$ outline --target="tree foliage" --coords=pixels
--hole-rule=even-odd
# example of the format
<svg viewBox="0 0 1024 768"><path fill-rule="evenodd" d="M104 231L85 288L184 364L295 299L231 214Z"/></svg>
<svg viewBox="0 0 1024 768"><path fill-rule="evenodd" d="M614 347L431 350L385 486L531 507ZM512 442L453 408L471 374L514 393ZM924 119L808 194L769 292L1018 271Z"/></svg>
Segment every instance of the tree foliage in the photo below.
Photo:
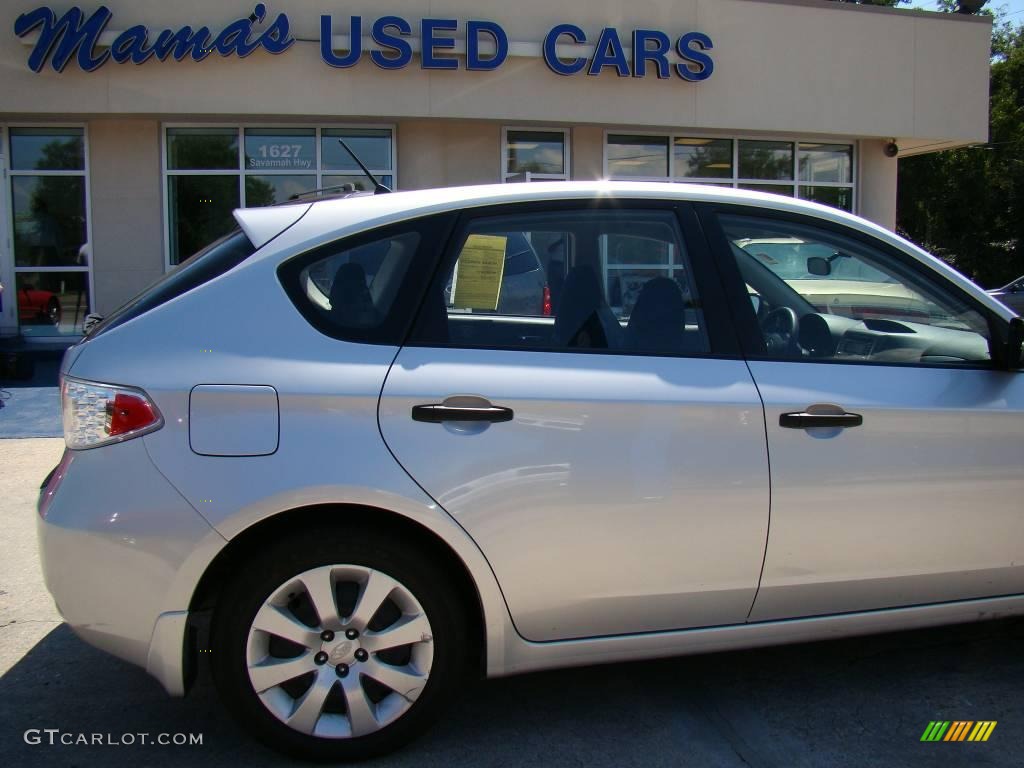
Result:
<svg viewBox="0 0 1024 768"><path fill-rule="evenodd" d="M901 159L899 165L898 227L901 232L986 287L998 287L1024 274L1024 131L1024 25L1015 28L999 24L994 35L990 90L990 142L984 145Z"/></svg>

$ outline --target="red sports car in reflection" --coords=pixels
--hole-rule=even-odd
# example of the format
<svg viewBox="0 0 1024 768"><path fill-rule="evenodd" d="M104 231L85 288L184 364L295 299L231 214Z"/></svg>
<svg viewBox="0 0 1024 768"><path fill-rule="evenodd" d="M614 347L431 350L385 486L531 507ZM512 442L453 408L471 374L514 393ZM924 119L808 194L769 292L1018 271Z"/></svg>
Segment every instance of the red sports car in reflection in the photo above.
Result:
<svg viewBox="0 0 1024 768"><path fill-rule="evenodd" d="M61 317L61 304L56 294L50 291L34 288L30 285L23 284L17 293L18 313L20 322L33 324L46 323L57 325Z"/></svg>

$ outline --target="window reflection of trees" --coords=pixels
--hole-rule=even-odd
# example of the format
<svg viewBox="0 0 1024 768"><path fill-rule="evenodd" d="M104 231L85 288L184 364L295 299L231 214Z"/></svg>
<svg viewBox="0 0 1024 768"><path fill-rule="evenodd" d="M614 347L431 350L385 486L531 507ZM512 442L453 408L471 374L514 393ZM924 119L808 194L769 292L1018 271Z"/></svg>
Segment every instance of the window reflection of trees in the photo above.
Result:
<svg viewBox="0 0 1024 768"><path fill-rule="evenodd" d="M86 242L85 197L84 176L39 176L20 175L12 177L16 266L52 266L79 265L79 248ZM43 145L34 164L34 170L58 170L79 169L84 167L83 151L80 138L57 138ZM24 204L27 199L27 211Z"/></svg>
<svg viewBox="0 0 1024 768"><path fill-rule="evenodd" d="M788 143L750 142L741 142L739 151L740 173L739 178L767 180L793 180L794 164L793 144Z"/></svg>

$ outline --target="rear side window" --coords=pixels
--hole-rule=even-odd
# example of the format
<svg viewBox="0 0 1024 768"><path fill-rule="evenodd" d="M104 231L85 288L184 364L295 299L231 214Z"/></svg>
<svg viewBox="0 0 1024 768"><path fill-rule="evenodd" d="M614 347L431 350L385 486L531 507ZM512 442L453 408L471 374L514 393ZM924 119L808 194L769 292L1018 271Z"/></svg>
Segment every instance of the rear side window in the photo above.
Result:
<svg viewBox="0 0 1024 768"><path fill-rule="evenodd" d="M299 279L305 301L319 315L323 322L336 328L339 333L372 329L381 325L391 309L399 287L418 249L421 237L415 232L405 232L351 248L340 248L336 252L315 261L300 272Z"/></svg>
<svg viewBox="0 0 1024 768"><path fill-rule="evenodd" d="M241 230L235 230L189 258L160 278L148 288L109 315L89 333L88 337L95 337L152 310L169 301L223 274L244 261L256 251L255 247Z"/></svg>
<svg viewBox="0 0 1024 768"><path fill-rule="evenodd" d="M647 355L708 355L709 341L688 254L674 210L621 209L545 210L537 205L516 214L475 217L463 224L424 302L411 342L417 345L563 352L578 351Z"/></svg>
<svg viewBox="0 0 1024 768"><path fill-rule="evenodd" d="M437 248L444 244L448 216L430 218L381 229L328 244L288 261L279 268L279 276L288 295L305 319L321 332L338 339L367 343L400 344L432 271Z"/></svg>

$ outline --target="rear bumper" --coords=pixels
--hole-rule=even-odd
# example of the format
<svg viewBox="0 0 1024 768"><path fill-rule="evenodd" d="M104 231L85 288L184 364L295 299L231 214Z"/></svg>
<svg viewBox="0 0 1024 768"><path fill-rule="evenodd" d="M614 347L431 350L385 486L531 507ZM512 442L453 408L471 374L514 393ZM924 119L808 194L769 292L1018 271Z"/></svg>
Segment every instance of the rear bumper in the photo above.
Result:
<svg viewBox="0 0 1024 768"><path fill-rule="evenodd" d="M68 451L41 492L37 522L40 556L46 585L71 629L86 642L146 669L174 696L185 692L188 601L184 596L172 597L172 585L179 584L182 567L212 529L153 466L141 439L85 451Z"/></svg>

